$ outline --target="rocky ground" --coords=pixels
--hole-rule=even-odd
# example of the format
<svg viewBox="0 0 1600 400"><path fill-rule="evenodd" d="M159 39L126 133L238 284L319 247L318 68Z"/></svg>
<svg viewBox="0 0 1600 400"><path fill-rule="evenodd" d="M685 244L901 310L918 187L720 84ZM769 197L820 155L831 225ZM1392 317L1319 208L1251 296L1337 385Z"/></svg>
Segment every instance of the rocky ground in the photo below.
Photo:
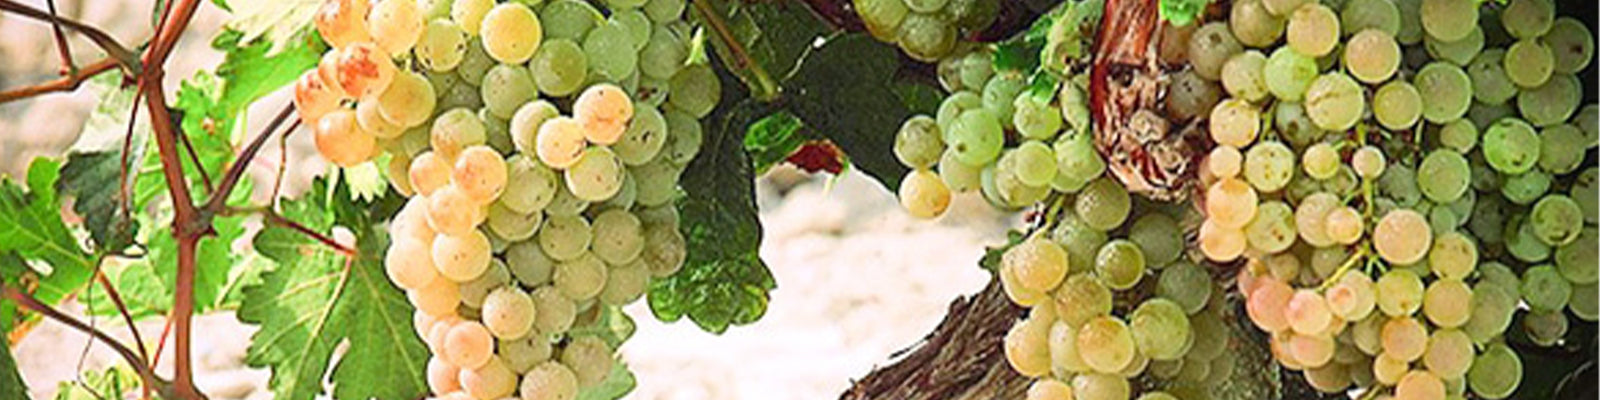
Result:
<svg viewBox="0 0 1600 400"><path fill-rule="evenodd" d="M987 278L975 265L985 246L1000 242L1015 218L993 211L978 198L958 197L950 214L935 222L914 220L899 209L892 194L861 174L848 173L839 178L807 177L782 169L758 182L758 201L765 230L761 253L779 282L766 317L754 325L734 328L721 336L704 333L687 321L667 325L655 320L642 302L628 309L638 323L638 333L621 351L640 381L632 399L811 399L836 397L855 378L886 362L894 352L916 342L939 321L952 298L980 290ZM35 156L59 156L77 140L82 123L97 102L91 89L0 105L0 175L18 176ZM241 324L230 312L218 312L195 319L197 384L215 399L270 399L267 371L245 367L244 358L253 327ZM12 348L35 399L53 398L59 382L72 382L78 371L103 368L119 361L105 346L90 345L87 338L57 323L42 323ZM0 87L7 88L54 79L59 63L48 26L10 16L0 16ZM141 41L150 34L148 1L59 0L58 5L65 16L100 25L127 44ZM180 45L167 79L169 89L196 70L216 65L221 56L204 45L226 16L212 7L202 7L193 31ZM289 181L305 181L324 168L304 134L291 141L286 157L268 145L254 167L258 177L268 178L282 161L294 167ZM287 100L281 92L252 114L252 126L261 126L270 109ZM88 42L72 40L79 63L101 57ZM122 339L129 335L119 321L99 317L94 323ZM159 336L162 321L147 321L137 325L147 341ZM73 303L63 308L82 316L82 305ZM170 371L170 352L163 357L163 371ZM44 0L25 0L40 7Z"/></svg>

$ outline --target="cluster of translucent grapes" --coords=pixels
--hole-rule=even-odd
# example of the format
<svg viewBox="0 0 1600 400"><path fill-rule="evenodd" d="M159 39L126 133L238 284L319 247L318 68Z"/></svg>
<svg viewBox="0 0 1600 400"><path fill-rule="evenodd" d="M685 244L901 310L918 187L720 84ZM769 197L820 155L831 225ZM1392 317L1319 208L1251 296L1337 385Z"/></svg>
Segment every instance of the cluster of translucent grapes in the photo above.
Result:
<svg viewBox="0 0 1600 400"><path fill-rule="evenodd" d="M1201 398L1214 382L1226 381L1235 369L1234 353L1226 351L1233 336L1225 325L1227 304L1205 268L1187 258L1180 220L1195 213L1180 207L1134 204L1128 193L1110 177L1097 178L1075 196L1063 196L1061 210L1051 225L1003 252L997 273L1004 291L1014 303L1029 308L1028 317L1015 323L1004 339L1004 351L1013 370L1035 380L1029 390L1027 399L1127 400L1137 394L1143 400ZM1136 388L1131 380L1147 373L1165 383Z"/></svg>
<svg viewBox="0 0 1600 400"><path fill-rule="evenodd" d="M1561 342L1571 315L1592 323L1600 314L1597 296L1596 172L1592 150L1600 140L1595 105L1580 108L1583 90L1577 77L1594 59L1594 38L1582 22L1558 16L1551 0L1512 0L1503 6L1466 0L1349 0L1336 7L1309 0L1242 0L1233 2L1226 21L1209 22L1189 31L1185 56L1196 79L1177 92L1203 111L1214 146L1200 167L1205 218L1198 231L1198 250L1215 263L1243 260L1238 281L1251 321L1271 336L1271 351L1282 366L1302 372L1312 387L1333 394L1357 387L1397 399L1442 399L1470 394L1489 399L1505 398L1515 391L1522 377L1522 363L1504 337L1519 313L1526 336L1542 346Z"/></svg>
<svg viewBox="0 0 1600 400"><path fill-rule="evenodd" d="M1053 193L1075 194L1105 173L1106 165L1094 145L1086 93L1088 73L1060 71L1066 79L995 68L991 50L979 49L942 60L938 66L939 82L951 94L942 100L935 116L917 115L906 120L896 135L893 150L898 161L911 169L898 188L901 203L912 216L931 219L943 214L953 193L977 191L993 206L1011 211L1040 202ZM1069 54L1084 55L1079 46L1084 25L1098 23L1099 0L1066 2L1049 16L1058 21L1050 31L1045 53L1062 55L1054 59L1065 60Z"/></svg>
<svg viewBox="0 0 1600 400"><path fill-rule="evenodd" d="M406 0L326 0L313 19L320 35L335 48L295 86L295 105L304 123L315 127L317 149L340 167L361 164L387 153L387 175L396 191L411 198L388 226L392 241L384 260L387 275L416 308L414 326L433 354L426 367L429 389L441 399L570 399L606 380L615 367L615 340L595 333L611 331L605 316L640 298L652 279L675 274L687 257L675 206L680 174L698 152L702 139L699 119L711 112L721 96L720 82L708 64L691 56L693 27L683 19L684 0L607 0L604 11L584 1Z"/></svg>
<svg viewBox="0 0 1600 400"><path fill-rule="evenodd" d="M921 61L932 62L944 58L961 46L960 38L984 29L994 21L999 11L999 2L988 0L852 0L853 7L871 35L883 42L895 44L911 57Z"/></svg>

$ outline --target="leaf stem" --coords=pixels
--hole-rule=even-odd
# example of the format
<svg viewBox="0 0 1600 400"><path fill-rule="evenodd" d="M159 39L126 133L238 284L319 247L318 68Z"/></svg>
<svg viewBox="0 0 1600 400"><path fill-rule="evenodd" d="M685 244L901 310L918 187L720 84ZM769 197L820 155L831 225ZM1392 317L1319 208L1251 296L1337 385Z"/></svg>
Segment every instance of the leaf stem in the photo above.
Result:
<svg viewBox="0 0 1600 400"><path fill-rule="evenodd" d="M42 21L46 21L75 31L87 37L106 52L110 57L129 70L131 74L136 75L140 73L140 63L134 52L117 42L115 38L96 27L90 26L70 19L60 18L50 12L46 12L12 0L0 0L0 11L8 11L26 17Z"/></svg>
<svg viewBox="0 0 1600 400"><path fill-rule="evenodd" d="M160 392L167 392L170 388L170 384L159 378L148 364L125 345L98 329L90 326L43 303L12 286L0 284L0 297L10 300L25 308L31 310L86 334L104 343L125 360L139 374L145 386L158 388Z"/></svg>
<svg viewBox="0 0 1600 400"><path fill-rule="evenodd" d="M710 27L719 41L723 43L729 54L731 60L724 60L732 63L731 69L748 71L753 79L750 83L753 97L763 101L770 101L776 98L779 92L779 85L772 77L751 55L749 51L734 35L727 22L715 7L711 5L709 0L691 0L697 15L701 16L706 26Z"/></svg>
<svg viewBox="0 0 1600 400"><path fill-rule="evenodd" d="M218 212L222 210L231 194L241 180L251 162L272 135L294 112L293 103L285 105L275 117L238 156L228 170L221 183L211 195L204 208L212 212Z"/></svg>
<svg viewBox="0 0 1600 400"><path fill-rule="evenodd" d="M145 347L141 334L134 323L134 320L120 294L101 270L96 268L95 278L105 291L108 297L116 307L119 313L123 318L125 325L127 325L136 347L139 353L140 359L148 361L150 357Z"/></svg>

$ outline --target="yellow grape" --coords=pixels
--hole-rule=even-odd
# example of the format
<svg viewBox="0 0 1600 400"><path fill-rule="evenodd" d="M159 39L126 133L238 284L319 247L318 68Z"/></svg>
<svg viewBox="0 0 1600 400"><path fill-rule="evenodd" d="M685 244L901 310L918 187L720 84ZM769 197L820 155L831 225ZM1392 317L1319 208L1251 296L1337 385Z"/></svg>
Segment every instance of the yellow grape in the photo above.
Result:
<svg viewBox="0 0 1600 400"><path fill-rule="evenodd" d="M612 369L613 359L613 353L607 344L598 337L590 335L573 338L561 352L560 357L561 363L571 368L579 383L580 387L592 387L602 382Z"/></svg>
<svg viewBox="0 0 1600 400"><path fill-rule="evenodd" d="M1360 239L1364 231L1364 223L1360 212L1352 207L1346 206L1335 208L1327 213L1323 226L1326 235L1336 243L1347 245L1353 244Z"/></svg>
<svg viewBox="0 0 1600 400"><path fill-rule="evenodd" d="M540 126L536 141L537 145L536 153L540 161L553 169L565 169L576 163L582 155L586 145L586 131L583 125L576 120L568 117L556 117L546 121Z"/></svg>
<svg viewBox="0 0 1600 400"><path fill-rule="evenodd" d="M543 32L541 22L532 9L522 3L508 2L496 6L484 15L478 30L485 52L496 61L508 64L521 64L527 62L537 50L543 37Z"/></svg>
<svg viewBox="0 0 1600 400"><path fill-rule="evenodd" d="M319 75L323 82L328 83L329 90L335 94L341 100L350 98L351 96L343 90L341 86L337 84L338 65L341 52L336 50L326 52L319 61L315 72Z"/></svg>
<svg viewBox="0 0 1600 400"><path fill-rule="evenodd" d="M401 69L394 77L386 89L378 95L378 112L385 119L399 126L408 128L420 125L432 117L437 101L436 92L428 80L419 74Z"/></svg>
<svg viewBox="0 0 1600 400"><path fill-rule="evenodd" d="M1428 334L1426 328L1414 318L1403 317L1391 319L1383 325L1381 333L1382 337L1381 341L1384 353L1398 360L1409 362L1416 360L1421 357L1427 346Z"/></svg>
<svg viewBox="0 0 1600 400"><path fill-rule="evenodd" d="M450 183L452 172L450 164L436 153L430 151L422 153L412 160L408 169L408 176L412 189L422 196L429 196Z"/></svg>
<svg viewBox="0 0 1600 400"><path fill-rule="evenodd" d="M1021 375L1031 377L1039 377L1050 373L1051 361L1050 348L1048 342L1051 321L1040 321L1033 318L1028 318L1014 324L1003 339L1003 349L1010 366Z"/></svg>
<svg viewBox="0 0 1600 400"><path fill-rule="evenodd" d="M1374 357L1372 368L1374 375L1376 381L1385 385L1396 385L1401 379L1409 370L1409 365L1407 361L1397 359L1392 357L1385 352Z"/></svg>
<svg viewBox="0 0 1600 400"><path fill-rule="evenodd" d="M1314 290L1308 289L1299 289L1290 299L1285 310L1285 314L1291 328L1296 332L1302 335L1314 335L1326 331L1332 324L1333 318L1324 298Z"/></svg>
<svg viewBox="0 0 1600 400"><path fill-rule="evenodd" d="M1248 244L1247 238L1241 229L1222 227L1215 223L1213 219L1207 219L1201 226L1199 233L1199 241L1202 252L1211 260L1222 262L1232 261L1242 255Z"/></svg>
<svg viewBox="0 0 1600 400"><path fill-rule="evenodd" d="M1337 196L1327 192L1317 192L1302 199L1295 212L1296 229L1303 241L1313 246L1320 247L1325 247L1335 243L1328 234L1326 225L1327 215L1335 209L1343 205Z"/></svg>
<svg viewBox="0 0 1600 400"><path fill-rule="evenodd" d="M581 301L593 298L603 290L607 279L607 269L605 265L600 259L585 251L582 255L572 260L557 263L553 278L555 285L568 298Z"/></svg>
<svg viewBox="0 0 1600 400"><path fill-rule="evenodd" d="M927 170L916 170L909 173L902 182L897 194L902 207L912 216L918 218L934 218L943 214L948 207L951 200L951 194L947 185L937 174Z"/></svg>
<svg viewBox="0 0 1600 400"><path fill-rule="evenodd" d="M429 389L434 393L447 393L455 391L461 388L458 377L462 369L442 359L441 355L435 354L428 361L426 367L426 379Z"/></svg>
<svg viewBox="0 0 1600 400"><path fill-rule="evenodd" d="M1460 280L1441 279L1435 281L1429 285L1425 292L1423 300L1423 312L1427 319L1437 327L1444 328L1453 328L1463 326L1472 314L1470 308L1472 297L1472 289Z"/></svg>
<svg viewBox="0 0 1600 400"><path fill-rule="evenodd" d="M413 240L401 238L395 241L386 252L384 265L388 276L395 285L403 289L412 290L423 288L438 278L438 272L432 261L431 252L431 245Z"/></svg>
<svg viewBox="0 0 1600 400"><path fill-rule="evenodd" d="M532 298L515 285L495 289L486 296L483 303L481 312L484 325L497 337L505 339L520 338L530 332L537 314Z"/></svg>
<svg viewBox="0 0 1600 400"><path fill-rule="evenodd" d="M404 197L412 197L415 193L409 181L409 170L411 159L409 156L402 154L394 154L390 160L385 166L385 174L395 191Z"/></svg>
<svg viewBox="0 0 1600 400"><path fill-rule="evenodd" d="M458 283L465 283L471 281L484 273L490 265L490 260L493 256L487 237L477 230L470 230L466 235L449 235L441 234L434 242L432 250L432 258L441 275Z"/></svg>
<svg viewBox="0 0 1600 400"><path fill-rule="evenodd" d="M1331 336L1320 334L1292 334L1288 342L1287 351L1303 368L1313 368L1327 365L1332 359L1336 344Z"/></svg>
<svg viewBox="0 0 1600 400"><path fill-rule="evenodd" d="M1206 163L1210 173L1217 178L1232 178L1237 176L1240 172L1242 167L1243 157L1242 153L1236 147L1225 145L1219 145L1212 150L1206 160Z"/></svg>
<svg viewBox="0 0 1600 400"><path fill-rule="evenodd" d="M323 2L314 15L313 21L320 36L332 46L336 48L340 48L355 42L369 40L369 35L364 22L370 7L368 0L329 0Z"/></svg>
<svg viewBox="0 0 1600 400"><path fill-rule="evenodd" d="M1026 393L1025 400L1073 400L1073 395L1072 388L1066 384L1058 380L1046 378L1034 381L1029 387Z"/></svg>
<svg viewBox="0 0 1600 400"><path fill-rule="evenodd" d="M474 369L483 366L492 358L495 342L489 331L478 322L469 320L458 323L451 327L445 335L440 354L448 361L455 365L464 369Z"/></svg>
<svg viewBox="0 0 1600 400"><path fill-rule="evenodd" d="M376 154L376 138L357 127L355 111L340 109L326 114L318 122L314 131L314 142L320 154L334 164L343 167L351 167L368 161Z"/></svg>
<svg viewBox="0 0 1600 400"><path fill-rule="evenodd" d="M421 288L407 292L408 298L417 309L430 314L439 315L454 313L460 302L460 295L458 285L447 279L435 279L429 284Z"/></svg>
<svg viewBox="0 0 1600 400"><path fill-rule="evenodd" d="M519 376L508 367L505 362L498 357L492 357L481 366L474 369L463 369L459 372L458 381L463 391L477 399L499 399L512 394L516 391Z"/></svg>
<svg viewBox="0 0 1600 400"><path fill-rule="evenodd" d="M1210 114L1209 131L1213 140L1220 145L1225 145L1240 148L1248 146L1258 135L1260 127L1260 111L1244 100L1230 98L1219 103L1212 109Z"/></svg>
<svg viewBox="0 0 1600 400"><path fill-rule="evenodd" d="M356 106L356 113L358 125L364 130L378 138L385 139L395 139L404 134L405 130L382 116L379 107L379 102L376 96L369 96L363 98Z"/></svg>
<svg viewBox="0 0 1600 400"><path fill-rule="evenodd" d="M1041 291L1031 290L1022 285L1017 277L1014 269L1005 268L1001 268L998 273L1003 289L1011 302L1024 307L1033 307L1046 302L1051 298L1051 294Z"/></svg>
<svg viewBox="0 0 1600 400"><path fill-rule="evenodd" d="M1416 211L1405 209L1397 209L1390 212L1380 219L1372 234L1372 241L1377 252L1384 260L1394 264L1407 265L1421 260L1431 246L1432 232L1426 218Z"/></svg>
<svg viewBox="0 0 1600 400"><path fill-rule="evenodd" d="M1262 329L1269 332L1280 332L1289 328L1289 323L1285 311L1290 300L1295 294L1294 290L1287 284L1282 281L1268 277L1263 277L1257 281L1257 287L1249 293L1247 305L1247 312L1253 322Z"/></svg>
<svg viewBox="0 0 1600 400"><path fill-rule="evenodd" d="M1019 244L1006 251L1001 257L1001 269L1010 269L1023 287L1032 291L1047 292L1054 289L1066 275L1069 269L1066 251L1052 240L1036 237Z"/></svg>
<svg viewBox="0 0 1600 400"><path fill-rule="evenodd" d="M413 197L407 201L406 205L396 215L390 224L389 231L391 238L396 242L404 240L414 240L424 244L431 249L431 244L437 234L428 224L426 217L428 201L424 197Z"/></svg>
<svg viewBox="0 0 1600 400"><path fill-rule="evenodd" d="M398 56L406 53L413 47L420 37L424 23L422 12L414 0L379 0L368 14L366 19L367 29L374 41L391 55Z"/></svg>
<svg viewBox="0 0 1600 400"><path fill-rule="evenodd" d="M634 112L632 101L623 90L615 85L603 83L591 86L583 91L575 101L573 107L573 115L584 127L589 141L599 144L610 144L616 142L621 136Z"/></svg>
<svg viewBox="0 0 1600 400"><path fill-rule="evenodd" d="M445 235L465 235L473 231L486 217L482 207L451 184L429 195L429 204L427 216L427 220L433 229Z"/></svg>
<svg viewBox="0 0 1600 400"><path fill-rule="evenodd" d="M471 36L476 36L480 34L480 29L482 21L489 12L495 5L495 0L454 0L451 5L450 10L450 17L464 32Z"/></svg>
<svg viewBox="0 0 1600 400"><path fill-rule="evenodd" d="M1324 297L1334 315L1349 321L1358 321L1367 317L1374 308L1376 303L1374 283L1365 273L1353 272L1346 275L1324 293Z"/></svg>
<svg viewBox="0 0 1600 400"><path fill-rule="evenodd" d="M1078 351L1086 365L1097 371L1107 373L1116 373L1128 365L1133 359L1136 350L1132 333L1124 322L1113 316L1100 316L1086 322L1079 330L1076 337Z"/></svg>
<svg viewBox="0 0 1600 400"><path fill-rule="evenodd" d="M1464 377L1470 368L1476 354L1472 339L1465 333L1457 329L1444 329L1433 332L1429 339L1428 347L1423 357L1423 363L1429 371L1444 379L1460 379Z"/></svg>
<svg viewBox="0 0 1600 400"><path fill-rule="evenodd" d="M506 186L508 173L506 163L499 153L487 146L477 145L464 149L458 157L450 179L454 186L471 199L481 204L486 204L497 198Z"/></svg>
<svg viewBox="0 0 1600 400"><path fill-rule="evenodd" d="M339 50L339 57L336 66L334 84L351 97L363 97L382 93L393 80L397 69L387 55L375 45L369 42L357 42Z"/></svg>
<svg viewBox="0 0 1600 400"><path fill-rule="evenodd" d="M1090 367L1085 363L1078 351L1076 338L1077 330L1065 321L1057 320L1051 326L1048 335L1048 349L1050 356L1052 369L1078 373L1090 371Z"/></svg>
<svg viewBox="0 0 1600 400"><path fill-rule="evenodd" d="M1446 396L1446 391L1443 383L1439 377L1428 371L1420 370L1412 370L1404 375L1399 381L1395 388L1394 400L1444 400Z"/></svg>
<svg viewBox="0 0 1600 400"><path fill-rule="evenodd" d="M302 74L295 84L293 101L297 114L301 116L302 124L311 127L316 127L323 116L339 108L340 94L334 91L318 71L312 70Z"/></svg>
<svg viewBox="0 0 1600 400"><path fill-rule="evenodd" d="M578 379L571 369L554 360L550 360L540 364L524 375L519 388L519 393L522 400L570 400L576 398L578 391Z"/></svg>
<svg viewBox="0 0 1600 400"><path fill-rule="evenodd" d="M561 293L555 286L547 285L535 289L531 294L536 309L534 323L537 332L564 332L568 330L576 317L577 310L574 302Z"/></svg>
<svg viewBox="0 0 1600 400"><path fill-rule="evenodd" d="M1242 180L1235 178L1223 178L1210 186L1206 193L1205 201L1207 219L1222 227L1236 229L1242 229L1255 216L1259 200L1255 191L1249 184Z"/></svg>

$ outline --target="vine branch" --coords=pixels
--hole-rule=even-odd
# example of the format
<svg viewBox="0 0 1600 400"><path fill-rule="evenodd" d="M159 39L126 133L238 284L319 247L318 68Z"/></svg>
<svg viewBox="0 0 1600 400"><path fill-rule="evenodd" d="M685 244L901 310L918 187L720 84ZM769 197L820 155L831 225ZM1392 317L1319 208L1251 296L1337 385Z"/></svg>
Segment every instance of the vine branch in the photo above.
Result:
<svg viewBox="0 0 1600 400"><path fill-rule="evenodd" d="M116 68L120 65L118 60L111 58L105 58L85 66L81 69L74 68L65 76L45 82L21 87L0 92L0 104L33 97L54 92L72 91L78 88L82 83L99 74Z"/></svg>
<svg viewBox="0 0 1600 400"><path fill-rule="evenodd" d="M9 300L13 301L23 307L57 321L86 334L104 343L125 360L140 376L145 386L156 388L162 393L169 393L170 384L158 377L144 359L137 355L125 345L96 328L92 327L41 302L29 295L13 287L5 285L0 285L0 295Z"/></svg>
<svg viewBox="0 0 1600 400"><path fill-rule="evenodd" d="M139 74L141 69L139 60L132 51L122 45L113 37L98 28L69 19L62 18L55 16L53 12L48 12L11 0L0 0L0 11L8 11L26 17L51 23L59 27L65 27L85 36L94 43L108 53L109 57L116 60L134 75Z"/></svg>

